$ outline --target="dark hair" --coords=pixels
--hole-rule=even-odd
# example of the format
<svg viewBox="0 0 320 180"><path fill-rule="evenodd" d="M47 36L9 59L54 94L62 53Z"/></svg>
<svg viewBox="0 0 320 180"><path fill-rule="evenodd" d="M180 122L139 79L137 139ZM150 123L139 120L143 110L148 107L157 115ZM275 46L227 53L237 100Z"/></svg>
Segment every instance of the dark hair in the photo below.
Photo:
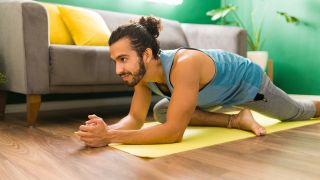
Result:
<svg viewBox="0 0 320 180"><path fill-rule="evenodd" d="M126 25L123 25L119 27L115 30L113 31L109 39L109 44L110 46L119 40L126 37L130 39L131 43L131 47L137 52L138 56L142 58L144 52L147 48L151 48L153 55L154 58L156 59L160 58L158 56L160 49L159 41L157 39L158 35L159 37L159 32L161 29L161 20L154 17L148 16L146 17L141 17L138 22L134 21L131 21L131 23Z"/></svg>

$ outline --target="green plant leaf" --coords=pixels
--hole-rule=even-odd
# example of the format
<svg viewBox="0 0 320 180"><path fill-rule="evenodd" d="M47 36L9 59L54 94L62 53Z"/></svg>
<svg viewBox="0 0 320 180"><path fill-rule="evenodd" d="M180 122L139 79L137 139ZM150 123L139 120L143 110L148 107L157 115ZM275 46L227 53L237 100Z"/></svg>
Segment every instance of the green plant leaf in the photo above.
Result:
<svg viewBox="0 0 320 180"><path fill-rule="evenodd" d="M4 74L0 73L0 85L5 84L7 81L6 76Z"/></svg>
<svg viewBox="0 0 320 180"><path fill-rule="evenodd" d="M300 21L297 17L291 16L287 13L285 12L280 12L278 11L277 13L285 18L286 22L290 24L299 24L300 22Z"/></svg>
<svg viewBox="0 0 320 180"><path fill-rule="evenodd" d="M247 34L247 38L249 47L249 49L254 51L255 50L253 40L250 34Z"/></svg>
<svg viewBox="0 0 320 180"><path fill-rule="evenodd" d="M260 49L262 49L265 43L265 39L263 39L260 44Z"/></svg>
<svg viewBox="0 0 320 180"><path fill-rule="evenodd" d="M206 13L207 16L212 16L211 19L212 21L216 21L220 19L225 17L226 16L231 12L236 10L237 8L237 6L233 5L229 4L231 5L227 5L220 8L211 10Z"/></svg>
<svg viewBox="0 0 320 180"><path fill-rule="evenodd" d="M240 18L235 11L233 11L230 13L234 16L233 17L237 22L237 26L239 26L244 29L246 29L245 25L244 24Z"/></svg>
<svg viewBox="0 0 320 180"><path fill-rule="evenodd" d="M257 45L256 50L260 50L262 48L261 41L261 36L264 23L265 17L265 15L264 15L260 23L259 29L258 30L256 39L257 43Z"/></svg>
<svg viewBox="0 0 320 180"><path fill-rule="evenodd" d="M255 51L259 49L260 37L260 36L259 32L255 32L254 35L255 39L254 43L254 47L253 50Z"/></svg>

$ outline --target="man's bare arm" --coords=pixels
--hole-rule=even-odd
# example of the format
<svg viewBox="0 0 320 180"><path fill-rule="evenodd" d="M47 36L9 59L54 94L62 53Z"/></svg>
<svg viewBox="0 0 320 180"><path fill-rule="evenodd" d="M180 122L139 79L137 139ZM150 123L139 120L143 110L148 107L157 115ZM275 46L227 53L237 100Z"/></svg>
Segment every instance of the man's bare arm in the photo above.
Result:
<svg viewBox="0 0 320 180"><path fill-rule="evenodd" d="M140 129L144 123L148 112L151 101L151 93L150 89L141 83L142 84L138 84L135 88L134 93L132 100L129 114L123 118L118 122L114 124L109 126L109 128L113 129L122 130L129 130Z"/></svg>

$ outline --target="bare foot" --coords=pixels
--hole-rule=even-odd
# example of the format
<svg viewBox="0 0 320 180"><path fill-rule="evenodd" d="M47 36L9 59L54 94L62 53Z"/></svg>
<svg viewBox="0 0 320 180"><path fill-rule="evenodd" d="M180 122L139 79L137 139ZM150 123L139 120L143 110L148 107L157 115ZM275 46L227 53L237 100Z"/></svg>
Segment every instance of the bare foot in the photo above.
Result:
<svg viewBox="0 0 320 180"><path fill-rule="evenodd" d="M265 128L257 123L254 119L249 109L243 109L236 115L231 117L231 127L243 130L254 132L256 135L257 136L261 136L266 134L266 132Z"/></svg>
<svg viewBox="0 0 320 180"><path fill-rule="evenodd" d="M313 102L315 105L316 109L316 113L314 117L315 118L320 117L320 101L313 101Z"/></svg>

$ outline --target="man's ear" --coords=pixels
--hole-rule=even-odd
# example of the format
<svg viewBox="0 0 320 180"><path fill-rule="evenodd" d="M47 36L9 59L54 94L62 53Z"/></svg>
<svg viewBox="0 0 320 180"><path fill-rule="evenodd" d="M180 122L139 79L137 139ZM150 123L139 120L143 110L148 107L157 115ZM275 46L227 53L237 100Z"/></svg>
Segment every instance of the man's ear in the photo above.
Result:
<svg viewBox="0 0 320 180"><path fill-rule="evenodd" d="M148 63L152 60L153 54L151 48L147 48L144 53L143 57L144 63Z"/></svg>

